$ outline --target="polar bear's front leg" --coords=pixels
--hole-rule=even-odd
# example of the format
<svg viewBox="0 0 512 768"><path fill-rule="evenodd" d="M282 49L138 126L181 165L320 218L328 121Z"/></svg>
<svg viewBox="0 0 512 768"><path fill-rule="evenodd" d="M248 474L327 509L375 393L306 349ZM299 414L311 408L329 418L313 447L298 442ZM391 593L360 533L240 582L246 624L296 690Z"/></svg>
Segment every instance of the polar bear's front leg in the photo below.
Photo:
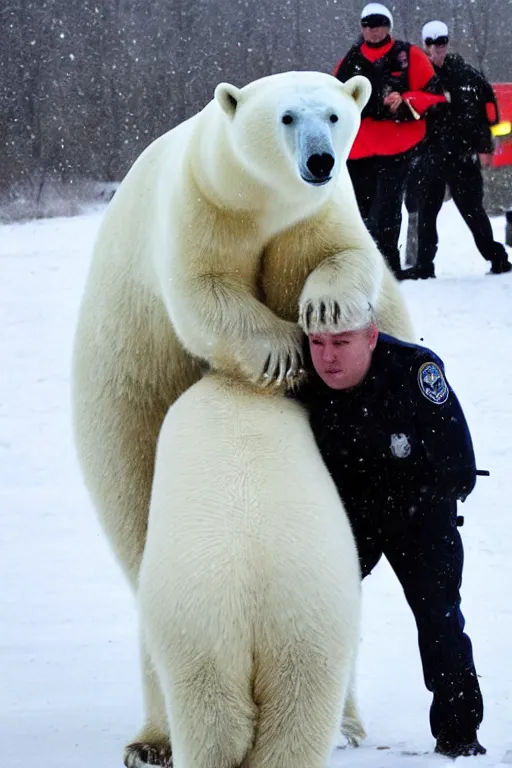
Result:
<svg viewBox="0 0 512 768"><path fill-rule="evenodd" d="M135 738L124 749L124 765L128 768L148 768L148 766L157 766L161 768L170 768L172 764L172 754L165 703L157 673L153 665L142 634L141 639L141 659L145 714L146 722Z"/></svg>
<svg viewBox="0 0 512 768"><path fill-rule="evenodd" d="M346 169L342 169L337 189L329 204L308 222L299 226L296 233L306 245L309 261L313 268L306 279L299 300L299 322L306 333L318 330L337 332L343 327L354 311L361 309L363 302L370 303L378 315L384 294L389 293L388 282L395 282L382 256L364 224L358 209L351 182Z"/></svg>
<svg viewBox="0 0 512 768"><path fill-rule="evenodd" d="M343 718L340 729L342 734L347 740L350 746L358 747L366 737L366 733L360 717L355 697L353 682L349 689L343 713Z"/></svg>
<svg viewBox="0 0 512 768"><path fill-rule="evenodd" d="M253 383L265 386L271 383L294 383L300 378L302 371L302 335L300 327L295 323L281 319L251 294L250 287L231 275L207 274L186 280L174 278L170 281L168 309L173 325L182 342L191 354L206 361L215 369L225 373L242 374Z"/></svg>

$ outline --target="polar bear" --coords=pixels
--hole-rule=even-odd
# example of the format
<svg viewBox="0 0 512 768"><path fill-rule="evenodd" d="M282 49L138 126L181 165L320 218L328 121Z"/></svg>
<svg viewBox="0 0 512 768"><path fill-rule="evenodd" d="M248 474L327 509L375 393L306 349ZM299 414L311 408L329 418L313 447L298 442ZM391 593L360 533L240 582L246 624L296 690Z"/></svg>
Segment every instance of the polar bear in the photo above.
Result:
<svg viewBox="0 0 512 768"><path fill-rule="evenodd" d="M200 377L204 367L224 371L261 386L285 387L300 377L301 324L308 331L321 321L334 331L344 307L358 290L374 305L381 329L407 340L413 340L408 314L397 285L361 220L345 162L370 91L369 81L358 76L343 84L328 74L290 71L260 79L242 88L220 83L211 102L200 112L153 142L134 163L110 204L98 235L79 314L73 357L73 417L77 450L85 481L113 549L135 590L145 541L157 435L169 406ZM134 741L157 751L163 739L159 717L162 707L160 692L143 649L144 685L147 723Z"/></svg>
<svg viewBox="0 0 512 768"><path fill-rule="evenodd" d="M159 436L145 550L140 571L138 603L149 652L164 694L172 742L173 768L325 768L336 737L352 675L359 639L360 601L360 573L354 537L336 488L316 449L306 412L295 402L218 375L209 375L188 389L169 409ZM363 734L358 720L347 723L349 736Z"/></svg>

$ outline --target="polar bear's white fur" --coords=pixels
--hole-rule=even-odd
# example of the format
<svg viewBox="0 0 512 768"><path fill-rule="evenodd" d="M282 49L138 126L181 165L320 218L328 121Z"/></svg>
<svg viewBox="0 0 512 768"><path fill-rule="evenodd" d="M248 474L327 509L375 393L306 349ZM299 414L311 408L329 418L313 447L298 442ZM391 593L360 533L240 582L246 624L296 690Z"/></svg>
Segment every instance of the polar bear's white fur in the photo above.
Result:
<svg viewBox="0 0 512 768"><path fill-rule="evenodd" d="M164 693L172 738L173 768L325 768L341 720L359 638L360 578L356 548L350 526L335 487L317 451L305 412L296 402L241 386L218 376L207 376L188 390L170 409L159 437L147 537L138 590L140 613L152 659Z"/></svg>
<svg viewBox="0 0 512 768"><path fill-rule="evenodd" d="M73 403L77 449L86 482L110 542L132 585L136 587L145 539L157 435L170 404L200 377L203 364L262 385L296 381L300 365L301 340L298 319L307 330L323 318L331 330L359 291L374 305L381 330L412 341L409 318L397 285L361 221L345 162L369 94L369 82L360 76L343 84L327 74L302 72L277 74L254 82L241 89L225 84L216 87L215 98L199 113L154 141L136 161L110 204L98 236L81 307L74 350ZM146 664L144 682L148 724L135 740L158 750L167 738L158 716L163 708L157 682Z"/></svg>

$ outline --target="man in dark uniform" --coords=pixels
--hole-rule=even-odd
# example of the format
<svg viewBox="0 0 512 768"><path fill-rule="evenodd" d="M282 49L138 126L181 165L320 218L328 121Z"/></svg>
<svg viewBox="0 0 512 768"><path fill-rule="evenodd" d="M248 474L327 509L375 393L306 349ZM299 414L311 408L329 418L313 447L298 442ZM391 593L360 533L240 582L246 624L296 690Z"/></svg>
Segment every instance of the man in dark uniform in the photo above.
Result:
<svg viewBox="0 0 512 768"><path fill-rule="evenodd" d="M448 184L455 204L472 233L476 245L481 254L491 265L491 274L508 273L512 268L505 247L494 239L491 224L483 206L484 187L479 155L490 157L493 151L493 143L490 127L499 120L496 100L491 86L481 73L466 63L460 55L448 53L449 45L448 27L442 21L430 21L422 28L422 35L425 48L449 102L437 106L429 112L427 119L427 138L415 163L408 183L407 208L413 215L417 209L417 228L418 247L416 266L402 274L402 279L426 279L435 277L434 263L438 242L436 223Z"/></svg>
<svg viewBox="0 0 512 768"><path fill-rule="evenodd" d="M475 459L470 434L460 405L445 376L443 362L429 350L379 333L370 307L344 324L350 330L335 334L316 332L309 334L310 374L307 383L294 395L306 406L317 444L342 498L356 538L363 578L369 575L384 554L398 577L415 618L426 687L433 693L430 722L437 752L451 757L484 754L486 750L478 743L477 730L483 718L483 703L473 660L471 641L464 631L464 618L460 610L463 549L457 523L457 500L463 501L474 488L476 477Z"/></svg>
<svg viewBox="0 0 512 768"><path fill-rule="evenodd" d="M426 129L423 115L430 106L445 100L435 81L434 70L423 50L406 42L392 39L391 33L393 18L387 7L379 3L369 3L363 9L361 16L361 40L337 63L333 75L344 82L354 75L365 75L372 83L372 95L362 114L361 126L351 150L347 164L361 215L389 266L396 276L400 278L401 272L398 244L401 222L401 207L409 163L416 147L424 138Z"/></svg>

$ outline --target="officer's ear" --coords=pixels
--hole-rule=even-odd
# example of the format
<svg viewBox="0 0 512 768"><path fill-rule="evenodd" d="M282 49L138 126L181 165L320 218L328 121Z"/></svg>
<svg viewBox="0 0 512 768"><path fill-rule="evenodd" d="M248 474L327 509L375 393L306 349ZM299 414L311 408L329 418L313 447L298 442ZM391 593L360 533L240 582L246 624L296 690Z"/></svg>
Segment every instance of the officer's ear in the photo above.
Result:
<svg viewBox="0 0 512 768"><path fill-rule="evenodd" d="M372 323L369 329L369 347L372 352L375 349L377 344L379 332L378 327L376 323Z"/></svg>

